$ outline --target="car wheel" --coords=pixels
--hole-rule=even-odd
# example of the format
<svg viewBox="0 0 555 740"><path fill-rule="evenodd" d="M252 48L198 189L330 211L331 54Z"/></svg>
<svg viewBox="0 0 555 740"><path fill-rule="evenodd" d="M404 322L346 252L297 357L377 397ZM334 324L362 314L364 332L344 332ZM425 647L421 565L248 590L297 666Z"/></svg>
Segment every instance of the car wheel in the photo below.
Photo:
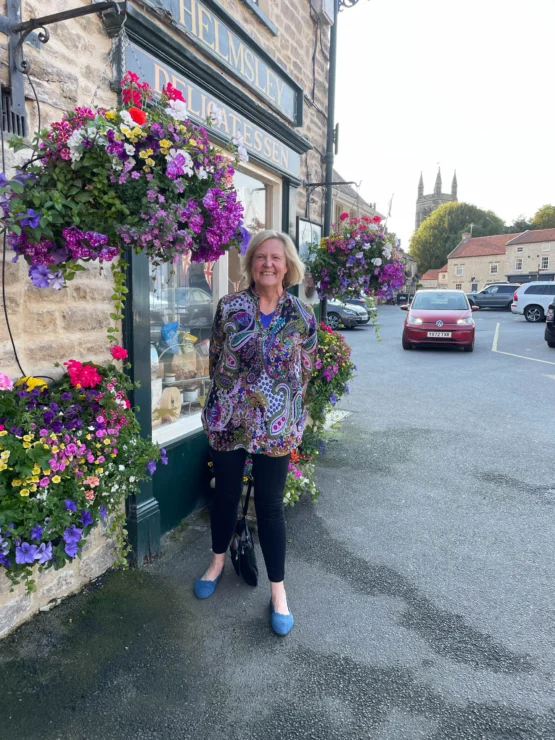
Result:
<svg viewBox="0 0 555 740"><path fill-rule="evenodd" d="M512 301L507 304L506 309L506 311L507 309L510 313L512 309Z"/></svg>
<svg viewBox="0 0 555 740"><path fill-rule="evenodd" d="M413 345L405 340L404 336L403 334L402 342L402 346L404 350L411 350L413 349Z"/></svg>
<svg viewBox="0 0 555 740"><path fill-rule="evenodd" d="M526 308L524 312L525 319L529 322L533 323L537 323L544 320L544 312L542 306L532 305Z"/></svg>
<svg viewBox="0 0 555 740"><path fill-rule="evenodd" d="M328 313L327 318L327 322L330 327L334 330L338 330L340 323L340 319L338 314L331 312L333 313Z"/></svg>
<svg viewBox="0 0 555 740"><path fill-rule="evenodd" d="M555 342L547 342L548 347L551 348L555 348Z"/></svg>
<svg viewBox="0 0 555 740"><path fill-rule="evenodd" d="M465 352L473 352L474 350L474 341L471 345L467 345L463 346L464 353Z"/></svg>

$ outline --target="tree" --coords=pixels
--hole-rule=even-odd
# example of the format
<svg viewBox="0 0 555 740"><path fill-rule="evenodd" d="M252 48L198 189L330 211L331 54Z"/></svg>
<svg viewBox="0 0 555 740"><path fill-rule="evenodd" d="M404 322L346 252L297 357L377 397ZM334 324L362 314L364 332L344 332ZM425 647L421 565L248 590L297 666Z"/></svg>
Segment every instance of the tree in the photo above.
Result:
<svg viewBox="0 0 555 740"><path fill-rule="evenodd" d="M517 233L526 231L534 228L531 221L526 219L526 218L522 213L511 224L506 227L506 233Z"/></svg>
<svg viewBox="0 0 555 740"><path fill-rule="evenodd" d="M412 236L409 250L411 255L417 260L419 272L423 273L429 269L440 269L447 261L447 256L460 243L463 233L471 232L474 237L505 233L505 223L494 212L483 210L473 205L461 202L450 202L442 205L423 221L419 228Z"/></svg>
<svg viewBox="0 0 555 740"><path fill-rule="evenodd" d="M535 230L540 229L555 228L555 206L551 205L544 205L537 211L532 220L531 228Z"/></svg>

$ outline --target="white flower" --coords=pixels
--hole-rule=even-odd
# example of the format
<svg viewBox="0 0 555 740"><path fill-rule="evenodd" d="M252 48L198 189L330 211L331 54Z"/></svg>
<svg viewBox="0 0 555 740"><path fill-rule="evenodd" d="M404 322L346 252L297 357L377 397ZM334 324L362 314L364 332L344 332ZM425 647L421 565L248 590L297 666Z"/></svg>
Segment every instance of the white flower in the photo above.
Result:
<svg viewBox="0 0 555 740"><path fill-rule="evenodd" d="M120 117L123 122L125 126L133 128L137 125L133 120L130 114L127 110L122 110L120 113Z"/></svg>
<svg viewBox="0 0 555 740"><path fill-rule="evenodd" d="M248 153L244 143L243 135L241 130L237 130L234 137L232 138L232 142L237 148L237 154L240 162L248 162Z"/></svg>
<svg viewBox="0 0 555 740"><path fill-rule="evenodd" d="M135 148L133 145L125 143L124 146L126 152L129 156L133 156L135 153Z"/></svg>
<svg viewBox="0 0 555 740"><path fill-rule="evenodd" d="M223 116L223 109L216 104L212 104L212 105L209 117L210 123L213 125L221 125L224 119Z"/></svg>
<svg viewBox="0 0 555 740"><path fill-rule="evenodd" d="M120 464L118 467L119 472L120 471L124 471L125 470L125 466Z"/></svg>
<svg viewBox="0 0 555 740"><path fill-rule="evenodd" d="M199 179L207 179L208 177L207 170L202 166L195 170L195 173Z"/></svg>
<svg viewBox="0 0 555 740"><path fill-rule="evenodd" d="M385 259L391 259L392 253L392 246L388 244L386 244L382 250L382 253Z"/></svg>
<svg viewBox="0 0 555 740"><path fill-rule="evenodd" d="M244 163L249 161L247 160L249 159L247 150L245 146L241 145L242 146L239 146L237 151L239 159L239 161Z"/></svg>
<svg viewBox="0 0 555 740"><path fill-rule="evenodd" d="M243 135L241 130L237 130L235 134L232 139L232 143L237 147L245 145L244 144Z"/></svg>
<svg viewBox="0 0 555 740"><path fill-rule="evenodd" d="M187 120L189 116L185 102L180 100L169 100L168 106L164 111L175 120L179 121L183 121Z"/></svg>
<svg viewBox="0 0 555 740"><path fill-rule="evenodd" d="M135 476L130 476L129 478L129 482L132 483L136 481Z"/></svg>
<svg viewBox="0 0 555 740"><path fill-rule="evenodd" d="M377 267L381 266L382 264L382 259L380 258L375 258L371 260L371 263Z"/></svg>
<svg viewBox="0 0 555 740"><path fill-rule="evenodd" d="M185 150L180 150L173 148L175 149L171 149L168 155L166 155L166 159L168 163L172 162L177 156L182 155L185 161L183 167L184 174L192 176L193 174L193 162L192 158L189 153Z"/></svg>

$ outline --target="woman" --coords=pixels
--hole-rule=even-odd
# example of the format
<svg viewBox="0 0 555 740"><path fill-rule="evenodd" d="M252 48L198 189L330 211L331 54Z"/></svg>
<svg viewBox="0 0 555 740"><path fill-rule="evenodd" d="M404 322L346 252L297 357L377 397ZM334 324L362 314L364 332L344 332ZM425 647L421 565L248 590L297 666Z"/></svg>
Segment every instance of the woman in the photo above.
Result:
<svg viewBox="0 0 555 740"><path fill-rule="evenodd" d="M284 584L285 545L286 540L283 498L290 454L301 443L305 419L303 400L312 371L317 342L316 324L313 310L285 289L303 281L304 267L290 238L286 234L265 230L251 239L243 261L243 271L247 289L221 298L216 311L210 348L210 369L211 383L203 413L203 424L209 439L216 481L215 495L211 513L212 561L207 571L195 584L195 594L202 599L212 595L222 575L226 552L235 529L247 453L252 455L256 511L260 543L271 587L271 625L278 634L287 634L293 626L293 616L288 608Z"/></svg>

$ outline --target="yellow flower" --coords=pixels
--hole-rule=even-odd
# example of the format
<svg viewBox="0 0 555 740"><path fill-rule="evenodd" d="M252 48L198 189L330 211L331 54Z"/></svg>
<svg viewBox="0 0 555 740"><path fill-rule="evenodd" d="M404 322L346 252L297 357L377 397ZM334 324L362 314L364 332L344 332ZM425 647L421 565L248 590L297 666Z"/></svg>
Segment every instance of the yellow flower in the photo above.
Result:
<svg viewBox="0 0 555 740"><path fill-rule="evenodd" d="M102 474L103 472L103 468L97 468L97 469L96 473L98 474Z"/></svg>
<svg viewBox="0 0 555 740"><path fill-rule="evenodd" d="M184 133L186 131L186 127L182 124L181 123L178 127L178 131L181 133Z"/></svg>
<svg viewBox="0 0 555 740"><path fill-rule="evenodd" d="M22 485L23 481L20 479L14 479L11 484L13 488L14 487L18 487Z"/></svg>
<svg viewBox="0 0 555 740"><path fill-rule="evenodd" d="M146 164L150 166L151 167L155 166L155 160L151 159L153 158L149 158L147 159L146 160Z"/></svg>
<svg viewBox="0 0 555 740"><path fill-rule="evenodd" d="M34 483L38 483L39 481L39 476L35 475L34 474L31 478L31 482Z"/></svg>
<svg viewBox="0 0 555 740"><path fill-rule="evenodd" d="M79 463L81 464L85 462L85 457L84 459L83 457L79 459Z"/></svg>
<svg viewBox="0 0 555 740"><path fill-rule="evenodd" d="M62 443L60 446L61 449L65 449L65 444Z"/></svg>
<svg viewBox="0 0 555 740"><path fill-rule="evenodd" d="M22 446L23 446L24 449L29 449L31 448L31 444L27 442L24 442Z"/></svg>
<svg viewBox="0 0 555 740"><path fill-rule="evenodd" d="M8 466L4 463L0 463L0 471L6 470Z"/></svg>
<svg viewBox="0 0 555 740"><path fill-rule="evenodd" d="M22 385L26 385L29 390L31 390L37 387L43 387L47 385L44 380L30 376L24 376L16 382L16 386Z"/></svg>
<svg viewBox="0 0 555 740"><path fill-rule="evenodd" d="M57 475L52 478L52 482L56 484L60 482L61 480L60 476Z"/></svg>
<svg viewBox="0 0 555 740"><path fill-rule="evenodd" d="M1 431L0 432L0 436L2 436L2 437L7 435L8 433L7 431L3 430Z"/></svg>
<svg viewBox="0 0 555 740"><path fill-rule="evenodd" d="M31 440L32 442L32 436L28 434L27 434L23 436L24 441L30 442Z"/></svg>
<svg viewBox="0 0 555 740"><path fill-rule="evenodd" d="M171 149L172 146L172 142L168 140L164 139L160 140L159 144L161 148L170 149Z"/></svg>
<svg viewBox="0 0 555 740"><path fill-rule="evenodd" d="M120 126L120 130L125 136L129 137L133 135L132 131L127 125L123 124Z"/></svg>
<svg viewBox="0 0 555 740"><path fill-rule="evenodd" d="M46 476L50 475L50 469L46 469L43 471Z"/></svg>
<svg viewBox="0 0 555 740"><path fill-rule="evenodd" d="M21 490L20 493L21 496L25 497L29 496L30 490L26 488L25 488Z"/></svg>
<svg viewBox="0 0 555 740"><path fill-rule="evenodd" d="M40 473L40 467L36 465L35 465L32 471L32 474L35 475L39 475Z"/></svg>
<svg viewBox="0 0 555 740"><path fill-rule="evenodd" d="M116 454L115 453L111 453L111 457L114 458L116 457Z"/></svg>
<svg viewBox="0 0 555 740"><path fill-rule="evenodd" d="M196 139L195 141L192 137L189 141L189 144L192 146L196 146L197 144Z"/></svg>
<svg viewBox="0 0 555 740"><path fill-rule="evenodd" d="M109 120L115 120L116 118L116 113L113 111L108 111L105 113L105 117Z"/></svg>
<svg viewBox="0 0 555 740"><path fill-rule="evenodd" d="M132 132L134 136L140 137L144 135L145 135L142 128L139 126L135 126Z"/></svg>
<svg viewBox="0 0 555 740"><path fill-rule="evenodd" d="M146 159L150 156L148 154L145 150L141 150L139 153L139 157L142 159Z"/></svg>
<svg viewBox="0 0 555 740"><path fill-rule="evenodd" d="M37 486L38 485L34 484L30 486L30 490L33 492L36 492L37 490Z"/></svg>
<svg viewBox="0 0 555 740"><path fill-rule="evenodd" d="M53 453L57 453L59 450L60 449L56 446L54 446L51 448Z"/></svg>
<svg viewBox="0 0 555 740"><path fill-rule="evenodd" d="M93 437L92 436L91 434L87 434L86 437L87 440L89 440Z"/></svg>

